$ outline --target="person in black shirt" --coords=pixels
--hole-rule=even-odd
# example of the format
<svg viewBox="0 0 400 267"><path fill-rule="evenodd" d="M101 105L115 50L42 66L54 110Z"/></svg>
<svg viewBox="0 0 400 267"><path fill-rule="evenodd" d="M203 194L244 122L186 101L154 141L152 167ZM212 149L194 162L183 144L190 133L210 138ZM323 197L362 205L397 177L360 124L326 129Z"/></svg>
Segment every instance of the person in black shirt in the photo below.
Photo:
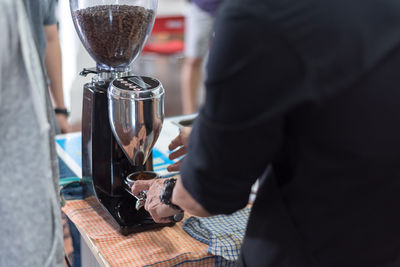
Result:
<svg viewBox="0 0 400 267"><path fill-rule="evenodd" d="M247 204L251 186L260 177L260 186L250 216L238 266L333 267L342 266L383 267L400 266L400 95L400 2L392 0L345 0L326 1L314 0L292 1L230 0L223 4L216 22L215 37L210 53L206 86L206 100L193 127L187 148L187 154L180 167L181 178L177 180L171 199L172 203L195 215L206 216L213 214L230 213L242 208ZM161 217L169 216L172 212L167 205L159 205L157 213Z"/></svg>

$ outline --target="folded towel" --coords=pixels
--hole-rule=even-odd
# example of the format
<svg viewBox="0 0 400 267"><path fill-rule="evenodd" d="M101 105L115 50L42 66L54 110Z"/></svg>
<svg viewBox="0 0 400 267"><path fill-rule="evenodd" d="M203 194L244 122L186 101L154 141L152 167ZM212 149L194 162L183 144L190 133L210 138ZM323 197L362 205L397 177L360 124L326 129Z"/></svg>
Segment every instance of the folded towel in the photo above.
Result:
<svg viewBox="0 0 400 267"><path fill-rule="evenodd" d="M194 238L199 241L209 245L207 252L216 256L220 256L229 261L235 261L238 259L242 242L244 236L248 218L251 208L249 207L238 211L230 215L219 215L205 218L201 218L192 216L183 222L183 229Z"/></svg>

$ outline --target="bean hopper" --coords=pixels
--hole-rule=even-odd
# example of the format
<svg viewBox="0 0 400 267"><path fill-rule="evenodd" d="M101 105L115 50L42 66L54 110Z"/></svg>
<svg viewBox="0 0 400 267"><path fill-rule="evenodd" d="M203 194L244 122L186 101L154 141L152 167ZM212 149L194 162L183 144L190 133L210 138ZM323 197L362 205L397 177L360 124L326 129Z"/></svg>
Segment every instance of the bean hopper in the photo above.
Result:
<svg viewBox="0 0 400 267"><path fill-rule="evenodd" d="M70 0L71 13L76 30L84 46L96 63L96 68L83 70L81 75L94 74L92 80L84 85L82 123L82 171L85 196L95 195L98 201L115 223L122 234L127 234L152 228L162 226L154 222L149 214L143 209L136 209L138 200L128 193L127 177L133 173L152 171L152 149L160 133L164 117L164 90L160 82L156 78L134 75L130 73L130 65L141 51L152 29L154 23L157 0Z"/></svg>

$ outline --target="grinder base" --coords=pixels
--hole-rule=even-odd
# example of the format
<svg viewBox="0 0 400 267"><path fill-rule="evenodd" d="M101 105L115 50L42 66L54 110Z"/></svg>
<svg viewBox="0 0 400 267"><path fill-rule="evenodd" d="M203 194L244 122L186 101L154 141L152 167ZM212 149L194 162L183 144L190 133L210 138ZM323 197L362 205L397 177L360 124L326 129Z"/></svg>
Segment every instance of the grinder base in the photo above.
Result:
<svg viewBox="0 0 400 267"><path fill-rule="evenodd" d="M113 220L114 221L119 232L124 235L128 235L132 233L153 229L166 226L171 226L175 223L163 224L159 224L155 223L148 212L143 209L137 210L135 209L136 201L128 192L124 192L121 197L111 197L105 194L97 194L97 198L104 209Z"/></svg>

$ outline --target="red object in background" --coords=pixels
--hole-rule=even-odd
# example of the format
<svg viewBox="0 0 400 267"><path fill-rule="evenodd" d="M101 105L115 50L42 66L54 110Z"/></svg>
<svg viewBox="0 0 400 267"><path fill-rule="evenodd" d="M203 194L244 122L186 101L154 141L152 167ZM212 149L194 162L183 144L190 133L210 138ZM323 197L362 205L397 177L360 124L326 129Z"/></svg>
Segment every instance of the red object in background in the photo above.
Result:
<svg viewBox="0 0 400 267"><path fill-rule="evenodd" d="M157 53L160 54L167 54L165 55L181 52L184 50L184 44L182 40L178 40L174 39L176 40L172 40L160 43L148 44L144 47L143 52Z"/></svg>
<svg viewBox="0 0 400 267"><path fill-rule="evenodd" d="M164 17L156 17L152 32L150 38L156 36L157 34L180 35L183 37L184 31L185 29L184 16L166 16ZM161 54L172 54L184 51L184 43L182 39L172 39L167 41L157 42L148 42L145 46L143 50L144 53L149 52Z"/></svg>

